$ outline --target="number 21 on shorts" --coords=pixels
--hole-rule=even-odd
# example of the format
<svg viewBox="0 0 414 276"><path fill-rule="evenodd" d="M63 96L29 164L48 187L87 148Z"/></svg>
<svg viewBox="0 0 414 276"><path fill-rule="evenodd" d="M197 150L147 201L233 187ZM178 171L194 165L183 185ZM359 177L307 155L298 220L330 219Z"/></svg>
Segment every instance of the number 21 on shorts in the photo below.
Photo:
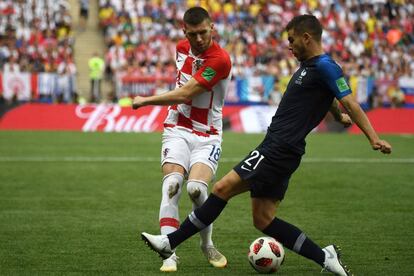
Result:
<svg viewBox="0 0 414 276"><path fill-rule="evenodd" d="M251 171L256 169L259 164L264 158L264 157L259 151L255 150L251 152L249 157L244 160L244 164L240 167L244 170Z"/></svg>

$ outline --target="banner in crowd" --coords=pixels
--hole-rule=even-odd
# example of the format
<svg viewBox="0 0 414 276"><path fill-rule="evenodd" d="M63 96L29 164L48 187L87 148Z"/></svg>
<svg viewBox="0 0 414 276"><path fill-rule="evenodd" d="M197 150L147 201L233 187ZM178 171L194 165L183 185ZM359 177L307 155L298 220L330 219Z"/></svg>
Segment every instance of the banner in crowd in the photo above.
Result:
<svg viewBox="0 0 414 276"><path fill-rule="evenodd" d="M275 80L273 76L267 75L254 75L248 77L242 78L238 77L235 79L236 85L235 83L237 98L235 102L268 102L271 93L280 91L274 91L274 86Z"/></svg>
<svg viewBox="0 0 414 276"><path fill-rule="evenodd" d="M128 74L125 72L118 72L115 79L116 91L117 97L122 98L126 96L134 96L138 95L143 96L148 96L162 93L170 90L174 88L175 84L175 79L168 77L145 76L134 74Z"/></svg>
<svg viewBox="0 0 414 276"><path fill-rule="evenodd" d="M228 93L225 100L229 103L267 103L271 93L273 92L274 83L275 81L273 76L263 75L254 75L249 77L241 78L239 77L232 80L229 86ZM159 77L152 76L148 77L131 74L127 74L124 72L118 72L116 78L116 93L118 98L122 98L126 96L136 96L134 95L146 96L158 94L174 89L175 85L175 78Z"/></svg>
<svg viewBox="0 0 414 276"><path fill-rule="evenodd" d="M31 80L31 74L18 72L17 73L11 72L7 72L2 74L1 83L3 98L7 100L11 100L15 98L20 101L27 101L31 99L31 93L32 89Z"/></svg>
<svg viewBox="0 0 414 276"><path fill-rule="evenodd" d="M373 105L386 106L390 105L396 89L400 89L405 95L405 103L409 104L414 104L414 79L401 77L398 81L393 80L375 79L371 77L359 76L350 76L349 83L355 97L364 109L369 109ZM268 103L272 97L272 93L282 93L285 91L278 91L275 87L285 90L286 85L281 85L281 82L286 82L286 79L280 80L270 75L253 75L244 77L235 77L230 83L228 91L225 100L229 104L247 104ZM124 72L120 72L116 78L116 89L118 98L138 95L145 96L163 93L174 88L175 84L174 79L162 77L146 77L134 75L129 75ZM277 81L279 85L274 85Z"/></svg>
<svg viewBox="0 0 414 276"><path fill-rule="evenodd" d="M400 78L399 78L398 82L399 86L404 93L405 95L405 103L414 105L414 78L404 76Z"/></svg>
<svg viewBox="0 0 414 276"><path fill-rule="evenodd" d="M43 104L25 104L8 111L0 120L0 130L58 130L92 132L147 132L162 131L164 120L168 111L167 107L148 106L135 110L129 107L122 107L110 104L105 105ZM225 106L223 110L223 124L226 130L248 133L265 133L277 108L269 106L244 106ZM414 133L414 124L412 120L414 116L414 109L378 109L368 113L375 128L381 133ZM324 120L314 131L324 131L328 129ZM357 132L356 128L352 128L350 132Z"/></svg>
<svg viewBox="0 0 414 276"><path fill-rule="evenodd" d="M42 100L46 99L49 102L56 100L60 96L64 102L72 102L76 89L76 76L71 74L41 73L35 74L24 72L19 72L7 73L8 72L0 74L0 95L5 99L9 101L15 98L19 101Z"/></svg>
<svg viewBox="0 0 414 276"><path fill-rule="evenodd" d="M20 101L36 100L42 102L55 102L59 100L65 102L72 102L77 89L75 75L67 74L46 73L32 74L24 72L16 73L4 73L0 74L0 95L7 100L11 100L15 98ZM372 107L388 106L393 104L393 96L403 97L402 104L409 107L414 106L414 78L404 76L396 80L382 79L373 79L372 77L356 76L352 76L349 80L350 86L356 98L363 108L368 109ZM245 77L235 77L230 83L225 100L227 104L247 104L268 103L278 93L283 92L285 85L282 84L289 79L277 79L273 76L267 75L252 75ZM175 85L175 79L170 77L156 76L143 76L135 74L128 74L121 72L115 77L116 91L118 99L128 96L142 95L143 96L158 94L174 89ZM277 87L282 90L278 91L274 88ZM277 81L278 85L274 85Z"/></svg>

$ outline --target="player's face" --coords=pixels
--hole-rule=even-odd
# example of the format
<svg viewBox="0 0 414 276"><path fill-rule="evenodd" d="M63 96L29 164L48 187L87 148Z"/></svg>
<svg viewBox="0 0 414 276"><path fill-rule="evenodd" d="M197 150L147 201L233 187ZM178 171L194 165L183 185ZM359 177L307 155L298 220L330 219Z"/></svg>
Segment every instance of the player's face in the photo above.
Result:
<svg viewBox="0 0 414 276"><path fill-rule="evenodd" d="M183 31L191 46L191 49L194 55L197 55L205 51L210 47L212 40L212 32L215 25L208 20L204 20L203 22L197 25L191 25L185 24Z"/></svg>
<svg viewBox="0 0 414 276"><path fill-rule="evenodd" d="M307 59L307 50L305 46L303 36L301 35L297 35L295 34L293 29L290 29L288 32L289 49L296 58L301 62Z"/></svg>

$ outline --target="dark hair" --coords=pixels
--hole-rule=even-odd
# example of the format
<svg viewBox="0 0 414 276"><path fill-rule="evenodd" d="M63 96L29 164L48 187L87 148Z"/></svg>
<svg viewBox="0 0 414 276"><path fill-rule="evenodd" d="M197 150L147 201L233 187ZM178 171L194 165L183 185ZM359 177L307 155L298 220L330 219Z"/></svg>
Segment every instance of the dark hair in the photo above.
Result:
<svg viewBox="0 0 414 276"><path fill-rule="evenodd" d="M310 34L314 37L315 40L320 41L321 41L322 31L322 26L319 20L314 16L309 14L305 14L305 15L296 16L288 23L286 27L286 31L293 29L294 33L300 35L306 32Z"/></svg>
<svg viewBox="0 0 414 276"><path fill-rule="evenodd" d="M203 23L207 18L210 22L211 20L209 13L203 8L201 7L192 7L186 11L184 15L183 20L185 24L193 25L197 25Z"/></svg>

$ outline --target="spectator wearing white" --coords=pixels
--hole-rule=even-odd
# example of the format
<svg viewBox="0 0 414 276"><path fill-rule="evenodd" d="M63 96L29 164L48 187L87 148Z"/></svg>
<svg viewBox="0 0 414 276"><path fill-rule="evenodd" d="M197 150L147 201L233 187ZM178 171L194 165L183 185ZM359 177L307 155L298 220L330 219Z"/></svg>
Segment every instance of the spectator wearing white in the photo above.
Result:
<svg viewBox="0 0 414 276"><path fill-rule="evenodd" d="M127 62L125 56L125 49L119 45L116 45L111 47L108 53L107 57L107 61L110 67L112 75L124 68L127 64Z"/></svg>
<svg viewBox="0 0 414 276"><path fill-rule="evenodd" d="M57 85L56 96L55 100L62 101L66 103L73 102L75 95L76 88L75 85L75 80L77 69L70 56L66 56L64 60L60 62L57 69L58 77Z"/></svg>
<svg viewBox="0 0 414 276"><path fill-rule="evenodd" d="M13 55L12 54L9 58L8 62L5 63L3 69L4 73L19 73L20 71L20 67L15 56Z"/></svg>

